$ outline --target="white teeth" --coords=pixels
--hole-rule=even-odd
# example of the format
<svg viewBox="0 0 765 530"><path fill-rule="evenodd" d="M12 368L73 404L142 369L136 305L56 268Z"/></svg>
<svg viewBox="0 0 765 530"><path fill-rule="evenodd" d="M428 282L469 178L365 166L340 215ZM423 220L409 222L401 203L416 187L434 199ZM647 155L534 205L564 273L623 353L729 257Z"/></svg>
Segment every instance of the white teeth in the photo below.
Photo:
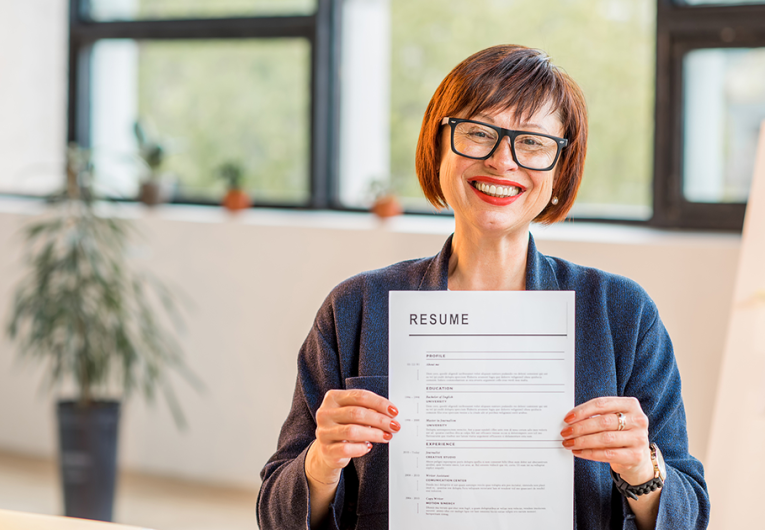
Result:
<svg viewBox="0 0 765 530"><path fill-rule="evenodd" d="M503 186L491 185L479 182L473 182L474 187L486 194L500 198L518 195L521 191L519 187L513 186Z"/></svg>

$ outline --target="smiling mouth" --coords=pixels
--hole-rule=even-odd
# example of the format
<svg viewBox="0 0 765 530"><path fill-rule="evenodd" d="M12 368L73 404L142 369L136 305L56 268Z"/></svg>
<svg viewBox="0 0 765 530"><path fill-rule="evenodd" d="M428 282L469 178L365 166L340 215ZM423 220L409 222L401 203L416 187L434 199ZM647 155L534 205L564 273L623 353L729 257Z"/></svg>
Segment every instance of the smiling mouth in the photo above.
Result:
<svg viewBox="0 0 765 530"><path fill-rule="evenodd" d="M469 181L471 186L485 194L494 197L501 198L512 197L518 195L522 192L521 188L514 186L504 186L475 181Z"/></svg>

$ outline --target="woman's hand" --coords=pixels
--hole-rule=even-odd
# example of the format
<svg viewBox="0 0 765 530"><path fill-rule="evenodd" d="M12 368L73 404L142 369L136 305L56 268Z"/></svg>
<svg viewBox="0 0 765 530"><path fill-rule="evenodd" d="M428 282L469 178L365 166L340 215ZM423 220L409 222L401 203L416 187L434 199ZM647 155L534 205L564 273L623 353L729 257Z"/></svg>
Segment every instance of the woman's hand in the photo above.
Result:
<svg viewBox="0 0 765 530"><path fill-rule="evenodd" d="M342 469L347 466L352 458L363 456L371 450L373 443L388 443L395 432L400 431L400 424L393 419L398 413L396 407L388 400L370 391L356 389L352 390L331 390L326 393L323 401L316 415L316 440L309 450L306 461L306 472L308 477L323 484L332 484L338 482Z"/></svg>
<svg viewBox="0 0 765 530"><path fill-rule="evenodd" d="M581 458L609 463L614 471L630 484L639 485L652 479L654 475L653 465L651 461L648 436L648 418L643 412L638 400L630 397L601 397L589 401L574 408L563 420L569 425L561 431L564 447L570 449L574 455Z"/></svg>

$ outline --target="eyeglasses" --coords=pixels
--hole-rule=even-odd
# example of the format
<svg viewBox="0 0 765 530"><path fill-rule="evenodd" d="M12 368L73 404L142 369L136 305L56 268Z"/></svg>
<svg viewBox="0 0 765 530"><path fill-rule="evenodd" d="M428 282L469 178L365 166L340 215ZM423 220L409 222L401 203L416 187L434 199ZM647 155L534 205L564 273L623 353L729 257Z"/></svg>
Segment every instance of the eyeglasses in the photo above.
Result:
<svg viewBox="0 0 765 530"><path fill-rule="evenodd" d="M544 134L510 130L477 121L448 117L442 119L441 125L449 125L451 129L451 148L454 153L467 158L482 160L491 157L505 136L510 138L511 153L514 161L522 168L540 171L547 171L552 169L555 165L562 149L568 145L568 140Z"/></svg>

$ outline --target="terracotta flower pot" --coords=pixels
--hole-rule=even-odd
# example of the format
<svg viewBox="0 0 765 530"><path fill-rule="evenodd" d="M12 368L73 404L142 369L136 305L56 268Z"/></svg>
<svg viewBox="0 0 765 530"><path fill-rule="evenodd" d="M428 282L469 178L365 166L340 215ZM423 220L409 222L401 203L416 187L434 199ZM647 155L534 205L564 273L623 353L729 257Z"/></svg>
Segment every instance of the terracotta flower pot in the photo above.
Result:
<svg viewBox="0 0 765 530"><path fill-rule="evenodd" d="M222 205L231 212L235 212L251 207L251 201L247 193L239 189L230 189L225 196L222 202Z"/></svg>
<svg viewBox="0 0 765 530"><path fill-rule="evenodd" d="M385 195L378 198L371 207L371 212L381 218L387 218L403 214L403 208L395 195Z"/></svg>

